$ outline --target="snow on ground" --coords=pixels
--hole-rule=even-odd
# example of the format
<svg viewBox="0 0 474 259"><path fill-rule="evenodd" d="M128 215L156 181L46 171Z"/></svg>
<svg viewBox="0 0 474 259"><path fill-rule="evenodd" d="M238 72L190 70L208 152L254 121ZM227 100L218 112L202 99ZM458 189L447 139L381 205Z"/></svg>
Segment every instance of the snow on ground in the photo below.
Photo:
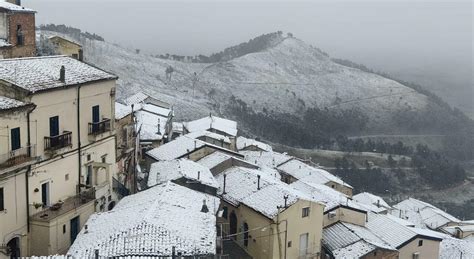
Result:
<svg viewBox="0 0 474 259"><path fill-rule="evenodd" d="M208 114L212 111L220 114L231 96L241 99L254 109L260 111L264 108L268 110L301 113L301 109L309 107L330 107L334 105L337 98L345 102L337 107L344 109L356 106L367 112L372 119L379 121L385 121L391 113L401 110L415 110L424 108L427 102L426 96L416 93L411 89L391 80L355 69L336 64L318 50L295 38L288 38L262 52L248 54L230 61L211 64L191 63L160 59L146 54L137 54L136 50L128 49L111 43L92 40L84 40L80 43L84 46L86 61L113 72L120 76L118 96L128 96L140 91L167 102L176 107L181 113L177 115L179 119L194 119ZM165 69L171 65L174 69L170 82L166 78ZM52 32L42 32L51 36ZM294 103L304 103L304 107Z"/></svg>

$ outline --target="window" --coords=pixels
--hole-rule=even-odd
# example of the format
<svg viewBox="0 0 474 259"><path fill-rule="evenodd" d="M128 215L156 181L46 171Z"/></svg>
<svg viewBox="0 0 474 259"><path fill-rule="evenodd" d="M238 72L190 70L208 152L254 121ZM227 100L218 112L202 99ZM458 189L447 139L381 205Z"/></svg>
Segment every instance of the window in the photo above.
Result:
<svg viewBox="0 0 474 259"><path fill-rule="evenodd" d="M11 129L11 150L13 151L19 149L21 147L20 134L20 128L15 128Z"/></svg>
<svg viewBox="0 0 474 259"><path fill-rule="evenodd" d="M4 211L5 210L4 203L4 188L0 188L0 211Z"/></svg>
<svg viewBox="0 0 474 259"><path fill-rule="evenodd" d="M65 177L65 181L68 181L69 179L69 174L66 174Z"/></svg>
<svg viewBox="0 0 474 259"><path fill-rule="evenodd" d="M228 209L225 205L223 208L223 210L222 217L226 219L228 218Z"/></svg>
<svg viewBox="0 0 474 259"><path fill-rule="evenodd" d="M88 165L87 168L86 182L86 186L92 186L92 173L93 169L92 165Z"/></svg>
<svg viewBox="0 0 474 259"><path fill-rule="evenodd" d="M63 234L67 233L66 232L66 225L64 223L63 228Z"/></svg>
<svg viewBox="0 0 474 259"><path fill-rule="evenodd" d="M87 154L87 161L90 161L91 159L91 155L89 154Z"/></svg>
<svg viewBox="0 0 474 259"><path fill-rule="evenodd" d="M287 246L290 247L292 247L292 241L288 241L288 242Z"/></svg>
<svg viewBox="0 0 474 259"><path fill-rule="evenodd" d="M308 217L310 212L310 208L308 207L304 208L302 210L302 217L305 218L303 217Z"/></svg>
<svg viewBox="0 0 474 259"><path fill-rule="evenodd" d="M107 155L104 155L101 157L102 163L106 163L106 159Z"/></svg>
<svg viewBox="0 0 474 259"><path fill-rule="evenodd" d="M49 190L49 182L48 182L41 184L41 192L42 190L41 196L43 207L49 206L49 195L50 197Z"/></svg>
<svg viewBox="0 0 474 259"><path fill-rule="evenodd" d="M418 242L418 246L423 246L423 240L419 240Z"/></svg>
<svg viewBox="0 0 474 259"><path fill-rule="evenodd" d="M330 186L334 189L335 187L334 183L333 185Z"/></svg>
<svg viewBox="0 0 474 259"><path fill-rule="evenodd" d="M24 45L24 37L22 29L22 25L17 25L17 31L16 29L17 37L17 45Z"/></svg>

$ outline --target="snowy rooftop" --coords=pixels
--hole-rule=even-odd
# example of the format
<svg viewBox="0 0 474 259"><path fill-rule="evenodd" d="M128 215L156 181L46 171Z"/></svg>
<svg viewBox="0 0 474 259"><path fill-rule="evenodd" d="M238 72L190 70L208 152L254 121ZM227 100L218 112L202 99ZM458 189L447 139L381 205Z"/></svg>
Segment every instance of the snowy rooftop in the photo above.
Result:
<svg viewBox="0 0 474 259"><path fill-rule="evenodd" d="M291 159L292 159L292 157L285 154L280 153L272 151L271 152L255 151L240 151L239 153L243 154L245 156L245 160L249 162L260 166L264 166L273 168Z"/></svg>
<svg viewBox="0 0 474 259"><path fill-rule="evenodd" d="M224 142L225 143L230 144L231 142L229 138L223 135L211 132L206 130L207 131L197 131L186 134L185 136L195 139L200 139L204 141L203 137L207 137L215 140Z"/></svg>
<svg viewBox="0 0 474 259"><path fill-rule="evenodd" d="M132 110L130 106L127 106L122 104L118 102L115 102L115 119L118 120L119 120L127 116L132 113Z"/></svg>
<svg viewBox="0 0 474 259"><path fill-rule="evenodd" d="M311 201L315 201L309 197L302 193L292 188L279 180L262 173L258 170L240 167L231 167L217 176L217 179L220 186L219 192L226 201L234 205L244 204L249 207L269 218L272 219L278 214L278 206L284 206L285 201L284 196L288 196L287 203L287 207L295 203L300 199ZM225 174L226 178L225 194L223 194L223 180ZM260 189L258 189L258 175L260 175Z"/></svg>
<svg viewBox="0 0 474 259"><path fill-rule="evenodd" d="M0 39L0 47L7 47L12 46L11 44L4 39Z"/></svg>
<svg viewBox="0 0 474 259"><path fill-rule="evenodd" d="M385 211L389 210L391 207L380 197L373 194L367 192L363 192L353 196L353 200L358 202L358 203L366 208L371 211L379 213Z"/></svg>
<svg viewBox="0 0 474 259"><path fill-rule="evenodd" d="M150 104L145 104L135 113L137 122L140 128L140 140L161 140L166 133L166 125L168 121L168 117L157 113L151 112L149 110L152 110L155 108L161 111L168 110L168 115L171 110L166 109ZM148 106L148 110L147 110L143 109Z"/></svg>
<svg viewBox="0 0 474 259"><path fill-rule="evenodd" d="M202 141L190 138L185 136L181 136L172 141L146 152L146 154L158 161L163 160L172 160L178 158L180 158L188 153L193 151L198 148L200 148L206 145L206 143Z"/></svg>
<svg viewBox="0 0 474 259"><path fill-rule="evenodd" d="M339 222L328 227L323 230L323 242L328 249L330 249L336 258L359 258L378 248L395 251L397 249L390 245L371 232L371 231L364 227L348 223Z"/></svg>
<svg viewBox="0 0 474 259"><path fill-rule="evenodd" d="M227 160L232 158L233 157L222 152L216 151L204 157L196 162L204 166L209 169L211 169L223 162Z"/></svg>
<svg viewBox="0 0 474 259"><path fill-rule="evenodd" d="M127 105L129 105L143 103L149 96L145 94L142 92L137 92L137 93L125 99L124 102Z"/></svg>
<svg viewBox="0 0 474 259"><path fill-rule="evenodd" d="M311 183L299 180L290 184L290 188L291 187L309 196L314 200L321 202L325 204L325 212L337 207L341 205L363 211L367 211L365 208L352 200L347 196L342 193L335 190L323 184Z"/></svg>
<svg viewBox="0 0 474 259"><path fill-rule="evenodd" d="M0 60L0 78L4 80L28 91L33 92L91 82L102 80L107 80L116 79L116 76L70 57L62 56L46 56L42 57L21 58L11 59L4 59ZM61 66L65 66L65 83L59 80Z"/></svg>
<svg viewBox="0 0 474 259"><path fill-rule="evenodd" d="M134 255L139 256L170 256L173 245L176 249L176 253L180 253L184 256L215 254L216 248L216 219L215 214L219 206L219 199L213 196L194 191L176 184L169 182L126 197L120 201L112 211L92 215L87 222L88 230L82 229L68 253L75 258L93 258L94 250L98 248L100 257L114 257ZM204 199L209 210L207 213L201 212Z"/></svg>
<svg viewBox="0 0 474 259"><path fill-rule="evenodd" d="M441 242L440 249L440 253L439 258L446 259L472 258L474 258L474 241L462 240L455 238L451 237L447 237Z"/></svg>
<svg viewBox="0 0 474 259"><path fill-rule="evenodd" d="M413 198L409 198L393 206L396 209L392 211L392 215L400 217L413 223L418 227L427 227L432 229L436 229L445 225L448 223L453 222L457 223L461 221L455 217L436 207L430 204Z"/></svg>
<svg viewBox="0 0 474 259"><path fill-rule="evenodd" d="M3 0L4 1L0 1L0 9L5 9L9 11L18 12L35 12L34 10L29 8L25 8L25 7L10 3Z"/></svg>
<svg viewBox="0 0 474 259"><path fill-rule="evenodd" d="M254 139L250 139L240 136L239 136L236 141L236 145L238 150L242 150L246 148L247 147L253 146L258 148L264 151L268 151L266 152L272 151L272 147L269 145L262 142L258 141Z"/></svg>
<svg viewBox="0 0 474 259"><path fill-rule="evenodd" d="M184 123L184 127L186 128L188 132L203 131L213 129L218 131L223 132L231 136L237 136L237 122L230 120L210 115L206 117L196 120Z"/></svg>
<svg viewBox="0 0 474 259"><path fill-rule="evenodd" d="M143 104L141 107L142 110L157 115L167 118L170 115L171 111L170 109L161 107L153 104Z"/></svg>
<svg viewBox="0 0 474 259"><path fill-rule="evenodd" d="M297 179L307 182L319 184L325 184L329 182L334 182L351 188L351 186L344 182L339 177L335 176L324 170L313 167L303 162L296 159L293 159L289 161L282 164L278 166L278 169L286 173L287 174L292 176Z"/></svg>
<svg viewBox="0 0 474 259"><path fill-rule="evenodd" d="M440 240L447 236L446 235L433 231L425 229L409 227L403 225L389 217L385 215L373 213L368 213L368 221L365 226L372 232L383 240L387 243L394 247L400 248L399 246L403 245L407 241L417 236L439 239Z"/></svg>
<svg viewBox="0 0 474 259"><path fill-rule="evenodd" d="M17 100L2 96L0 96L0 110L6 110L21 107L28 105L28 104Z"/></svg>
<svg viewBox="0 0 474 259"><path fill-rule="evenodd" d="M201 184L216 188L219 187L217 182L213 176L209 169L197 163L187 159L181 159L177 160L163 161L153 163L150 168L148 179L148 187L150 187L166 182L183 178L201 183Z"/></svg>

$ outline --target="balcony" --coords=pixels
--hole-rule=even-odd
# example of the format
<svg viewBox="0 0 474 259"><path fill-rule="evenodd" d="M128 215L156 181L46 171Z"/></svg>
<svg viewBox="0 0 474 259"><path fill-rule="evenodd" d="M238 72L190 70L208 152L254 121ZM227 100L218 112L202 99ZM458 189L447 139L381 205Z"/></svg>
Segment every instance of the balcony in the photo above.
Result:
<svg viewBox="0 0 474 259"><path fill-rule="evenodd" d="M0 157L0 169L16 166L22 164L29 162L34 161L36 156L36 145L32 145L32 146L25 147L14 150L11 151L5 154L1 154Z"/></svg>
<svg viewBox="0 0 474 259"><path fill-rule="evenodd" d="M44 137L44 149L47 151L52 151L57 150L63 148L72 146L72 133L73 132L65 131L61 134L56 136L48 136Z"/></svg>
<svg viewBox="0 0 474 259"><path fill-rule="evenodd" d="M73 210L76 210L85 205L91 203L88 205L94 207L95 196L95 189L91 188L76 195L68 198L63 201L58 202L31 216L30 219L33 221L48 222L61 216Z"/></svg>
<svg viewBox="0 0 474 259"><path fill-rule="evenodd" d="M105 134L111 132L111 120L109 119L103 119L102 121L98 122L93 122L88 124L88 129L89 141L95 141L101 138L109 136Z"/></svg>

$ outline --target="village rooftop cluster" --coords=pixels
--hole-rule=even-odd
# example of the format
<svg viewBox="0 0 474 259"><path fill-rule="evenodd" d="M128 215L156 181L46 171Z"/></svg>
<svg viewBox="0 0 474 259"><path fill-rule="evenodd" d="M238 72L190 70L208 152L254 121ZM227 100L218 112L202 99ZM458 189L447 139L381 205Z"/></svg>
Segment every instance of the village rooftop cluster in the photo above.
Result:
<svg viewBox="0 0 474 259"><path fill-rule="evenodd" d="M380 197L367 192L355 194L350 184L309 161L273 150L272 146L260 140L243 136L236 122L213 114L191 121L176 121L172 105L141 92L122 99L116 99L117 75L83 62L83 49L80 44L59 36L50 37L62 55L36 57L34 11L23 7L18 1L0 2L0 27L0 52L4 59L0 59L0 258L227 258L393 258L412 259L435 258L474 258L474 221L461 220L428 203L410 198L391 206Z"/></svg>

